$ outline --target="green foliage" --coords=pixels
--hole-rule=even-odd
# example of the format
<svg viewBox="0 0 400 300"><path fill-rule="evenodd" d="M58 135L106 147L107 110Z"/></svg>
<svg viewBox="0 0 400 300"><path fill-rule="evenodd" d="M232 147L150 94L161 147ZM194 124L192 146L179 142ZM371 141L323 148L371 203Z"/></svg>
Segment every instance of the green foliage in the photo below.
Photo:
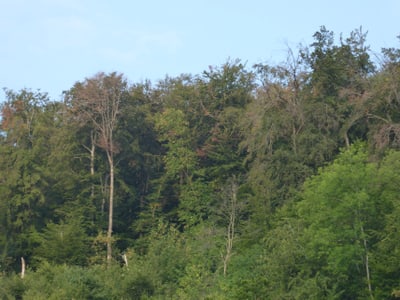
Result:
<svg viewBox="0 0 400 300"><path fill-rule="evenodd" d="M186 185L181 188L180 197L180 202L178 214L179 220L188 227L198 224L203 221L211 217L211 208L213 204L213 192L208 184L204 182L200 179L190 183L191 184Z"/></svg>
<svg viewBox="0 0 400 300"><path fill-rule="evenodd" d="M359 298L366 289L365 269L363 257L368 255L363 246L363 240L369 240L368 231L373 228L370 219L374 219L375 211L374 207L375 200L370 195L368 188L371 184L372 175L376 172L376 166L366 163L367 155L361 146L353 146L350 150L345 152L330 166L326 168L317 176L308 181L305 186L304 199L298 205L299 218L306 223L305 238L307 245L304 251L308 258L312 273L319 272L332 280L328 284L328 289L334 289L338 293L343 290L352 298Z"/></svg>
<svg viewBox="0 0 400 300"><path fill-rule="evenodd" d="M190 132L188 127L188 123L185 119L185 115L181 110L167 109L166 111L156 116L155 128L160 132L160 142L165 143L168 150L164 158L165 166L165 175L167 178L180 180L180 183L189 180L193 173L193 170L196 165L196 156L194 152L191 148Z"/></svg>
<svg viewBox="0 0 400 300"><path fill-rule="evenodd" d="M380 217L385 226L381 230L374 232L376 239L376 245L375 250L371 258L371 263L376 273L374 283L376 286L376 298L389 298L392 292L399 289L399 283L400 269L395 262L399 259L400 252L399 237L399 233L398 228L400 224L399 213L400 206L399 197L399 188L398 183L400 179L399 167L400 159L400 152L391 151L386 156L381 163L375 178L376 183L375 187L382 206L381 211L385 212ZM385 280L380 279L385 277Z"/></svg>
<svg viewBox="0 0 400 300"><path fill-rule="evenodd" d="M99 266L94 266L89 269L76 266L58 265L43 263L41 267L34 273L28 273L24 280L19 279L19 281L24 283L24 287L25 291L22 295L24 299L128 299L144 299L150 296L154 293L154 288L151 279L141 272L139 263L136 264L137 268L133 269L129 268L123 268L115 265L106 269Z"/></svg>
<svg viewBox="0 0 400 300"><path fill-rule="evenodd" d="M320 30L313 35L315 41L311 44L312 52L308 54L308 50L302 52L302 56L312 69L311 83L316 93L325 96L330 96L335 97L339 96L339 90L348 87L356 82L360 77L364 77L373 71L374 67L371 61L368 52L368 46L365 45L366 37L366 33L362 33L362 28L351 32L350 37L344 40L341 38L339 46L335 44L333 32L326 29L323 25Z"/></svg>
<svg viewBox="0 0 400 300"><path fill-rule="evenodd" d="M230 266L230 271L228 276L220 279L221 293L225 297L221 299L254 299L263 298L267 296L265 288L265 275L261 258L263 250L259 245L255 244L250 248L246 249L242 249L240 254L233 256Z"/></svg>
<svg viewBox="0 0 400 300"><path fill-rule="evenodd" d="M152 236L150 238L150 242L146 256L148 263L147 268L151 271L152 277L160 293L171 296L177 287L179 279L184 271L187 258L185 254L184 240L180 233L173 227L160 222L158 227L152 232Z"/></svg>
<svg viewBox="0 0 400 300"><path fill-rule="evenodd" d="M35 249L34 254L34 258L38 260L44 260L56 264L81 265L86 265L89 253L90 253L90 242L83 226L82 221L70 219L65 224L62 220L60 224L48 223L42 233L38 234L38 237L36 241L38 245Z"/></svg>
<svg viewBox="0 0 400 300"><path fill-rule="evenodd" d="M377 241L375 234L382 231L385 226L384 216L388 213L393 201L383 197L382 190L375 188L382 184L388 184L395 178L377 179L378 165L367 161L368 157L364 145L356 144L337 158L333 164L323 169L319 175L307 181L303 195L303 200L297 204L298 217L303 221L306 228L304 232L305 245L304 252L307 258L312 273L318 273L330 279L326 282L327 288L339 295L343 293L340 297L363 298L373 294L374 282L379 283L370 277L375 278L374 268L369 259L373 254Z"/></svg>
<svg viewBox="0 0 400 300"><path fill-rule="evenodd" d="M5 300L18 299L22 299L22 297L26 289L26 287L25 283L20 277L15 274L11 274L7 276L3 275L5 274L0 274L0 298Z"/></svg>
<svg viewBox="0 0 400 300"><path fill-rule="evenodd" d="M207 268L203 265L191 265L193 264L187 266L185 270L185 274L180 278L179 287L176 292L176 299L223 299L221 295L213 291L210 287L214 284L213 280L213 276Z"/></svg>
<svg viewBox="0 0 400 300"><path fill-rule="evenodd" d="M382 63L379 67L371 61L365 33L361 28L336 41L334 33L322 27L314 35L314 43L295 52L289 49L287 60L277 65L258 64L249 69L239 60L229 60L220 66L211 67L201 74L167 77L153 85L149 81L128 85L122 74L100 74L75 84L65 95L64 102L52 102L41 92L5 90L5 101L0 108L0 299L374 299L389 299L397 296L400 286L400 248L399 155L400 135L400 49L382 49ZM106 244L113 245L113 259L105 263ZM27 263L25 278L20 278L22 256ZM113 208L113 228L105 234L111 213ZM108 200L113 189L113 206Z"/></svg>

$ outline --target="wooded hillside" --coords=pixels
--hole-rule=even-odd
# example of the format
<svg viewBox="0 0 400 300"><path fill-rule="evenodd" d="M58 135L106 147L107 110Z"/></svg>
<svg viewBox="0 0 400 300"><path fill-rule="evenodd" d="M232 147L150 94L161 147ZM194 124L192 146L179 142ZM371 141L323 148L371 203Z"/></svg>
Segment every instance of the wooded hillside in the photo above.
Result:
<svg viewBox="0 0 400 300"><path fill-rule="evenodd" d="M41 91L5 89L5 100L1 105L0 138L0 299L391 299L400 295L400 49L384 49L377 55L369 51L366 34L359 29L340 39L322 26L311 45L288 50L287 61L277 65L260 64L248 66L239 60L229 60L221 66L213 66L198 75L184 74L175 78L168 77L155 83L149 82L131 83L120 73L99 73L77 82L64 95L63 101L54 101ZM21 258L26 262L26 272L21 274Z"/></svg>

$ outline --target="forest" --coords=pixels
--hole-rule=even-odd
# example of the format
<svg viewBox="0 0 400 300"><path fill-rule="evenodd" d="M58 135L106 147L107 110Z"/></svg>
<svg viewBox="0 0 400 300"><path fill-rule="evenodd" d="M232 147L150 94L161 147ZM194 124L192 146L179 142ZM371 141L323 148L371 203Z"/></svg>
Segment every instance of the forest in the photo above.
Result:
<svg viewBox="0 0 400 300"><path fill-rule="evenodd" d="M358 28L345 36L336 34L322 26L313 35L313 43L287 50L287 60L277 64L260 63L250 67L239 59L229 59L220 66L211 66L199 75L185 74L175 77L168 76L154 83L147 80L132 84L122 73L98 73L75 83L59 100L50 99L45 92L25 88L19 91L4 89L0 112L0 299L340 299L400 299L400 48L382 48L380 53L372 53L367 43L367 33Z"/></svg>

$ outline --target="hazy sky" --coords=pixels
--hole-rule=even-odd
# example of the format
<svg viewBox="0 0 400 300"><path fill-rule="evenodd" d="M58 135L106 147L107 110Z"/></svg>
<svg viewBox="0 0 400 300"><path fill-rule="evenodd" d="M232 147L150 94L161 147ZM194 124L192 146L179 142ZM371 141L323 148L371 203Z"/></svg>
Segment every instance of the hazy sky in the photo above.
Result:
<svg viewBox="0 0 400 300"><path fill-rule="evenodd" d="M149 79L154 82L168 75L176 76L182 73L199 74L210 65L220 65L229 59L239 58L249 66L261 62L276 63L283 60L288 45L294 48L300 43L307 45L312 41L312 36L323 24L338 37L342 32L346 38L351 31L362 26L364 31L368 31L368 43L374 51L379 53L382 47L400 47L397 37L400 33L400 0L305 0L301 1L293 0L239 0L140 0L0 0L0 88L5 87L17 90L24 88L39 89L50 94L53 100L58 100L62 91L71 88L74 83L101 71L108 72L115 71L124 73L131 83ZM0 102L4 97L4 93L0 93Z"/></svg>

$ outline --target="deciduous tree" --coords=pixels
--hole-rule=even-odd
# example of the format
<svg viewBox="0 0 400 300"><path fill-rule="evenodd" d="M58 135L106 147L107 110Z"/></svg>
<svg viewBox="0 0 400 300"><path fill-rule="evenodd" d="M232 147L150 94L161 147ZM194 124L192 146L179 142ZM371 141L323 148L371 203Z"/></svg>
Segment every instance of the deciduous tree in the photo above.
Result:
<svg viewBox="0 0 400 300"><path fill-rule="evenodd" d="M115 154L119 152L119 148L114 136L120 111L120 105L127 88L127 83L122 74L112 73L107 75L103 73L99 73L91 78L87 78L84 82L76 84L73 90L73 95L72 104L77 113L83 118L84 122L88 122L92 126L98 136L97 144L105 151L107 158L109 170L109 192L108 199L109 203L108 218L107 241L107 261L110 262L112 257L112 241L113 223L115 168L115 162L114 160Z"/></svg>

